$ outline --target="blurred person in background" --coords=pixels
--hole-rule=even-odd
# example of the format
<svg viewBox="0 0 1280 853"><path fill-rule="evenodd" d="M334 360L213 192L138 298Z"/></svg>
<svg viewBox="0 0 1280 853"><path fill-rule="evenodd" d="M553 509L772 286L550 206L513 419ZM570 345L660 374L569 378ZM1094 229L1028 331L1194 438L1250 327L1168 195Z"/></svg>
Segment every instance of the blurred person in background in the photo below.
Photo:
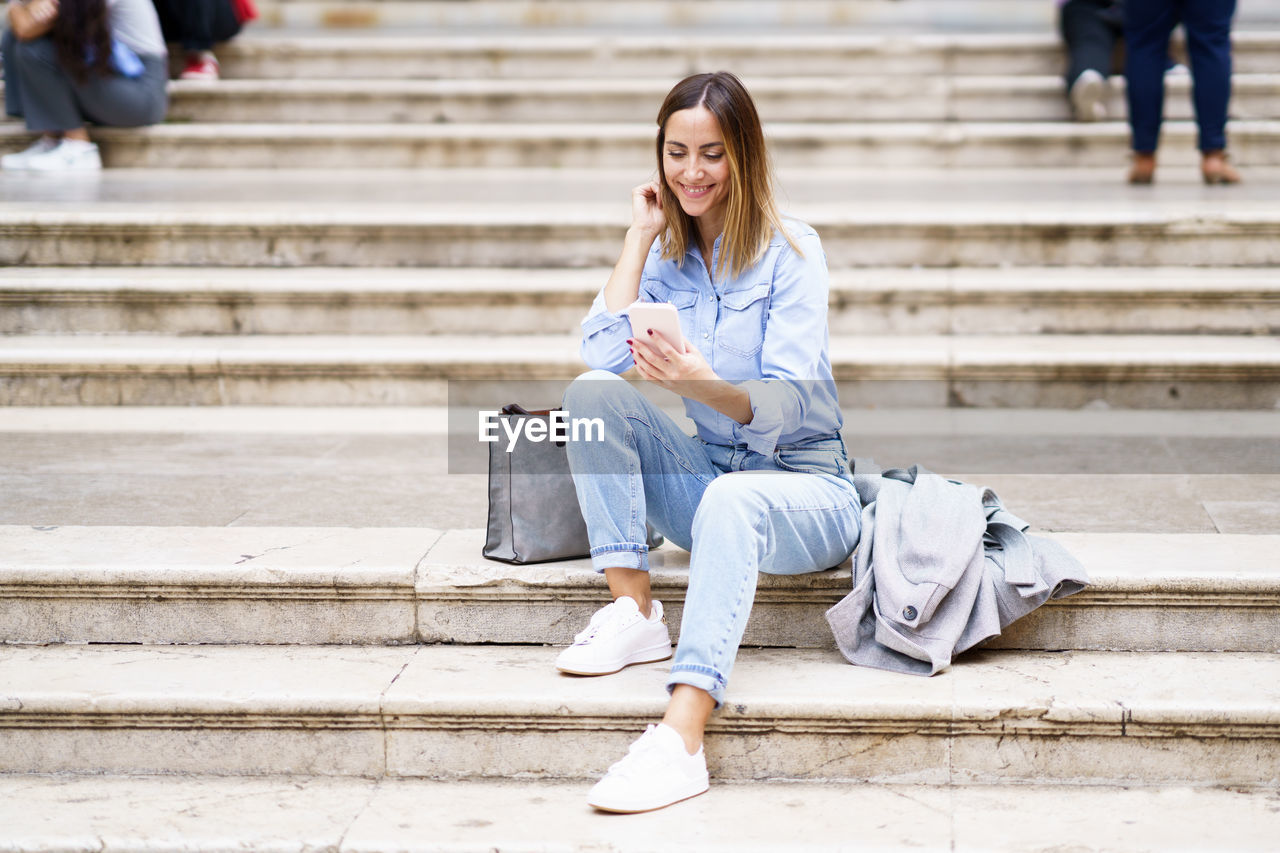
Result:
<svg viewBox="0 0 1280 853"><path fill-rule="evenodd" d="M1193 102L1199 131L1198 146L1201 153L1201 173L1205 184L1236 184L1241 175L1227 162L1225 130L1232 74L1231 27L1236 5L1235 0L1127 0L1124 16L1128 110L1132 139L1133 160L1129 175L1130 184L1151 184L1154 179L1158 142L1163 117L1164 77L1172 31L1180 22L1184 27L1193 86Z"/></svg>
<svg viewBox="0 0 1280 853"><path fill-rule="evenodd" d="M167 56L158 20L150 0L10 0L7 11L8 28L2 39L6 114L24 119L28 129L42 135L28 150L0 158L4 170L55 171L95 171L102 168L98 147L89 139L87 123L119 127L136 127L159 123L167 113Z"/></svg>
<svg viewBox="0 0 1280 853"><path fill-rule="evenodd" d="M1059 8L1059 28L1067 54L1066 89L1075 120L1088 122L1099 121L1107 117L1106 103L1109 92L1108 78L1112 75L1115 51L1123 35L1124 3L1116 0L1057 0Z"/></svg>
<svg viewBox="0 0 1280 853"><path fill-rule="evenodd" d="M179 44L185 55L179 79L188 80L217 81L220 77L221 69L213 50L215 44L228 41L240 32L243 22L236 5L229 0L153 0L160 19L165 38L169 42Z"/></svg>

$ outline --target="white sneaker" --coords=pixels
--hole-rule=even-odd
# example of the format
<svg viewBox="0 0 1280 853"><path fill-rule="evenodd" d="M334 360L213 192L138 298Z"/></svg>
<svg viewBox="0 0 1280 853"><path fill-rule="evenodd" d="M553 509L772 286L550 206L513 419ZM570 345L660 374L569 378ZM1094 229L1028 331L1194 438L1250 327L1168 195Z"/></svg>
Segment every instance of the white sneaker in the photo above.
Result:
<svg viewBox="0 0 1280 853"><path fill-rule="evenodd" d="M80 171L100 171L102 167L98 146L91 142L64 138L60 143L47 151L34 154L27 158L25 168L30 171L55 172Z"/></svg>
<svg viewBox="0 0 1280 853"><path fill-rule="evenodd" d="M654 662L669 659L673 653L667 626L663 620L662 605L652 600L650 617L646 619L640 613L637 603L628 596L622 596L593 615L587 627L575 637L575 642L558 656L555 667L562 672L578 675L600 675L613 673L633 664Z"/></svg>
<svg viewBox="0 0 1280 853"><path fill-rule="evenodd" d="M50 151L58 145L58 140L52 137L43 136L27 149L21 152L8 154L0 158L0 168L7 170L23 170L27 168L27 162L32 156Z"/></svg>
<svg viewBox="0 0 1280 853"><path fill-rule="evenodd" d="M689 754L679 733L665 724L649 725L642 737L633 743L625 757L610 767L607 773L591 790L588 796L588 804L600 810L621 813L637 813L661 808L704 793L709 789L704 750L700 747L696 755Z"/></svg>
<svg viewBox="0 0 1280 853"><path fill-rule="evenodd" d="M1077 120L1085 122L1099 121L1106 118L1106 110L1107 82L1105 77L1096 69L1086 69L1079 76L1070 88L1069 97Z"/></svg>

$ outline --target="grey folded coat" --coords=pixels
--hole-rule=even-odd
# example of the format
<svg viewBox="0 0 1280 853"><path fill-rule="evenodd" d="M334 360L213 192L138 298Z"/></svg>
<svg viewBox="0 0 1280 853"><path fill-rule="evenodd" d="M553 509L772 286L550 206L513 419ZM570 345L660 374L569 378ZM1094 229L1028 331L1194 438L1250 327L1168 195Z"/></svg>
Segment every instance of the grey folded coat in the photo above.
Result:
<svg viewBox="0 0 1280 853"><path fill-rule="evenodd" d="M860 541L855 556L852 591L825 614L842 654L852 663L911 674L933 675L950 664L952 657L1000 633L1002 629L1050 599L1066 597L1085 588L1090 581L1082 565L1057 542L1025 534L1028 524L1007 511L993 491L946 479L921 468L881 470L870 460L854 460L854 482L863 504Z"/></svg>

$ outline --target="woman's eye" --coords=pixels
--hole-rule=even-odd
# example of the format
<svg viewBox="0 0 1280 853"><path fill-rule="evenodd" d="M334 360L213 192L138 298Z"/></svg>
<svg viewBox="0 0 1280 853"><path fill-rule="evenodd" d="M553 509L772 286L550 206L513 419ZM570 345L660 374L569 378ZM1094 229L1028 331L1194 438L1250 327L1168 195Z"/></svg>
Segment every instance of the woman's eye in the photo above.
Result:
<svg viewBox="0 0 1280 853"><path fill-rule="evenodd" d="M667 156L673 159L678 159L683 156L683 152L677 151L668 151Z"/></svg>
<svg viewBox="0 0 1280 853"><path fill-rule="evenodd" d="M723 155L721 154L709 154L705 155L707 159L713 162L717 161L721 159Z"/></svg>

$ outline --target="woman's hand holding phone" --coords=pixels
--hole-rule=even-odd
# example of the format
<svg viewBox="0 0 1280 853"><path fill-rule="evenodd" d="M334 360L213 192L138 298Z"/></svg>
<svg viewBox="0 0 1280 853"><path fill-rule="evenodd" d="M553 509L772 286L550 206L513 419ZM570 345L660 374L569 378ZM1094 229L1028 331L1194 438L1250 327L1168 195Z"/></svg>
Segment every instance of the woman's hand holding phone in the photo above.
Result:
<svg viewBox="0 0 1280 853"><path fill-rule="evenodd" d="M679 333L678 319L674 330L648 327L645 322L644 303L638 303L642 310L632 307L633 338L627 340L636 369L641 377L681 396L697 399L696 387L685 383L703 382L717 378L701 352L685 340ZM669 308L674 316L675 308L664 303L661 307ZM655 321L654 326L670 325Z"/></svg>

